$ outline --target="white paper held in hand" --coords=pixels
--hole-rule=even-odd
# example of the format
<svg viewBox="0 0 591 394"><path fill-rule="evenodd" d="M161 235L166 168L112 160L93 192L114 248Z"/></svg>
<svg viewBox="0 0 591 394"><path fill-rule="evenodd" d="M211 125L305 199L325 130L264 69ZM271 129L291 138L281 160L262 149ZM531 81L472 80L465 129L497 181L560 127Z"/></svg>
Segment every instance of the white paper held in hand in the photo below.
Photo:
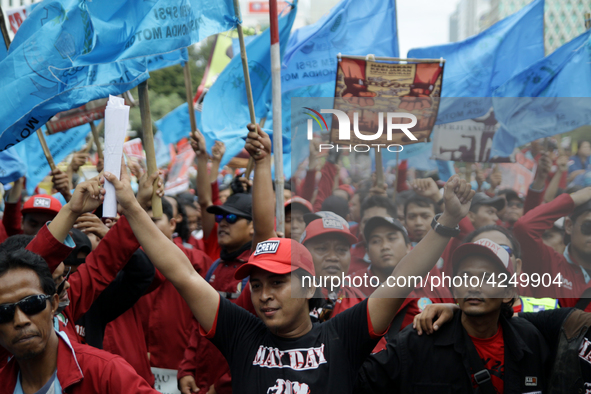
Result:
<svg viewBox="0 0 591 394"><path fill-rule="evenodd" d="M129 120L129 111L130 107L124 104L124 99L110 95L109 99L105 112L105 133L104 156L104 171L112 173L119 179L121 170L121 162L123 147ZM117 213L117 201L114 187L109 181L105 180L105 194L103 206L103 217L116 217Z"/></svg>

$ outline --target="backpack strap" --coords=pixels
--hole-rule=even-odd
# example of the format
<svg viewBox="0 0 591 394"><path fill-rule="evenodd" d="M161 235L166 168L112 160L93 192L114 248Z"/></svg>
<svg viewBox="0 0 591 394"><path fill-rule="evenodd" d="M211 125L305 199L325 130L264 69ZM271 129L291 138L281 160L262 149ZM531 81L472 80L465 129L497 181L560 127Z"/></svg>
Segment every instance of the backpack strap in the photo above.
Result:
<svg viewBox="0 0 591 394"><path fill-rule="evenodd" d="M478 387L477 393L482 394L496 394L496 391L492 383L492 379L489 370L485 366L477 351L475 345L466 332L464 332L464 338L467 358L472 371L476 371L474 374L474 380Z"/></svg>
<svg viewBox="0 0 591 394"><path fill-rule="evenodd" d="M242 280L242 285L240 291L232 293L229 292L217 291L221 296L227 299L237 299L240 295L249 281L249 277L247 277ZM214 272L223 260L217 259L208 270L204 279L209 283L210 280Z"/></svg>

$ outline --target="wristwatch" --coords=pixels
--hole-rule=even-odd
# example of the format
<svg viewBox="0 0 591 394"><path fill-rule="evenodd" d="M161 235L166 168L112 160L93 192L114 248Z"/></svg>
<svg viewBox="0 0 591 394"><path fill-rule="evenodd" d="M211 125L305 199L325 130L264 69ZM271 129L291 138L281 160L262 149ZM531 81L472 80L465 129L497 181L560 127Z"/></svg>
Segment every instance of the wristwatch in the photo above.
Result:
<svg viewBox="0 0 591 394"><path fill-rule="evenodd" d="M444 226L437 221L442 215L441 213L436 215L435 216L432 221L431 226L435 232L443 236L450 237L457 237L460 233L460 228L457 224L455 228L453 228Z"/></svg>

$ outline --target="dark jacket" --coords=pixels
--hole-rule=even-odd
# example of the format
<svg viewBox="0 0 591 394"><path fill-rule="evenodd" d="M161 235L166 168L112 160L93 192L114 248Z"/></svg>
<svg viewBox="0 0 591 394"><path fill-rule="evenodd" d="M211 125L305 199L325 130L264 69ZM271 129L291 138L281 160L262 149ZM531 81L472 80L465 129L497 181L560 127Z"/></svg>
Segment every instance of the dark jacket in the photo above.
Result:
<svg viewBox="0 0 591 394"><path fill-rule="evenodd" d="M585 380L581 368L581 360L579 356L581 345L585 339L591 338L588 331L591 327L591 314L574 308L561 308L556 310L533 313L520 313L519 315L528 320L538 328L550 346L552 365L548 392L553 394L564 393L585 393Z"/></svg>
<svg viewBox="0 0 591 394"><path fill-rule="evenodd" d="M356 393L472 393L477 391L473 389L471 378L472 374L468 359L468 335L461 323L461 312L457 311L451 323L443 325L435 334L419 336L411 326L407 327L389 342L386 350L369 357L363 365L359 375ZM529 322L521 318L507 319L501 316L500 320L502 328L505 347L504 393L545 392L548 354L547 345L538 330ZM536 386L526 385L526 377L536 377Z"/></svg>

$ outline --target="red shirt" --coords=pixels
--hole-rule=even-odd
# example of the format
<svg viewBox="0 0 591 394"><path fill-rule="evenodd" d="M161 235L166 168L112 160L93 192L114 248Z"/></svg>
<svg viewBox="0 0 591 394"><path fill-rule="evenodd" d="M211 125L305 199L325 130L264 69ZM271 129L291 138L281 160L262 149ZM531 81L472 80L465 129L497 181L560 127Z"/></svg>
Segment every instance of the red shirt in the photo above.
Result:
<svg viewBox="0 0 591 394"><path fill-rule="evenodd" d="M503 393L504 385L504 343L502 327L499 325L497 332L494 336L485 339L470 337L479 355L483 362L485 367L490 372L492 383L497 393ZM473 385L475 389L477 386L472 374Z"/></svg>
<svg viewBox="0 0 591 394"><path fill-rule="evenodd" d="M530 279L535 272L541 277L546 276L546 285L551 278L550 286L541 285L528 287L532 297L543 298L543 297L558 298L561 307L574 307L585 290L591 287L591 281L587 284L582 269L568 252L569 246L564 254L560 254L550 247L544 244L542 236L546 229L551 228L556 220L562 217L570 215L574 209L574 203L569 194L562 194L551 202L541 205L527 213L516 222L513 232L520 243L523 251L522 258L522 272L530 274ZM587 312L591 311L591 303L585 308ZM570 258L573 264L569 263L566 256ZM553 282L560 282L560 286Z"/></svg>
<svg viewBox="0 0 591 394"><path fill-rule="evenodd" d="M191 332L193 315L189 307L172 283L164 279L159 287L149 294L141 298L138 302L142 318L147 322L145 333L148 351L150 355L150 365L154 367L177 370L185 349L188 344ZM194 268L203 277L212 263L210 258L201 251L179 247L186 254ZM162 274L157 270L157 276Z"/></svg>
<svg viewBox="0 0 591 394"><path fill-rule="evenodd" d="M57 357L57 378L64 393L73 394L135 393L140 394L158 394L158 392L149 386L133 369L125 360L120 357L98 349L72 341L67 341L59 334ZM0 370L0 394L13 394L19 372L19 365L13 357L6 367Z"/></svg>
<svg viewBox="0 0 591 394"><path fill-rule="evenodd" d="M369 263L364 260L366 253L366 248L364 242L359 242L351 247L350 252L351 256L351 260L349 269L348 274L351 275L357 272L360 272L368 269Z"/></svg>

